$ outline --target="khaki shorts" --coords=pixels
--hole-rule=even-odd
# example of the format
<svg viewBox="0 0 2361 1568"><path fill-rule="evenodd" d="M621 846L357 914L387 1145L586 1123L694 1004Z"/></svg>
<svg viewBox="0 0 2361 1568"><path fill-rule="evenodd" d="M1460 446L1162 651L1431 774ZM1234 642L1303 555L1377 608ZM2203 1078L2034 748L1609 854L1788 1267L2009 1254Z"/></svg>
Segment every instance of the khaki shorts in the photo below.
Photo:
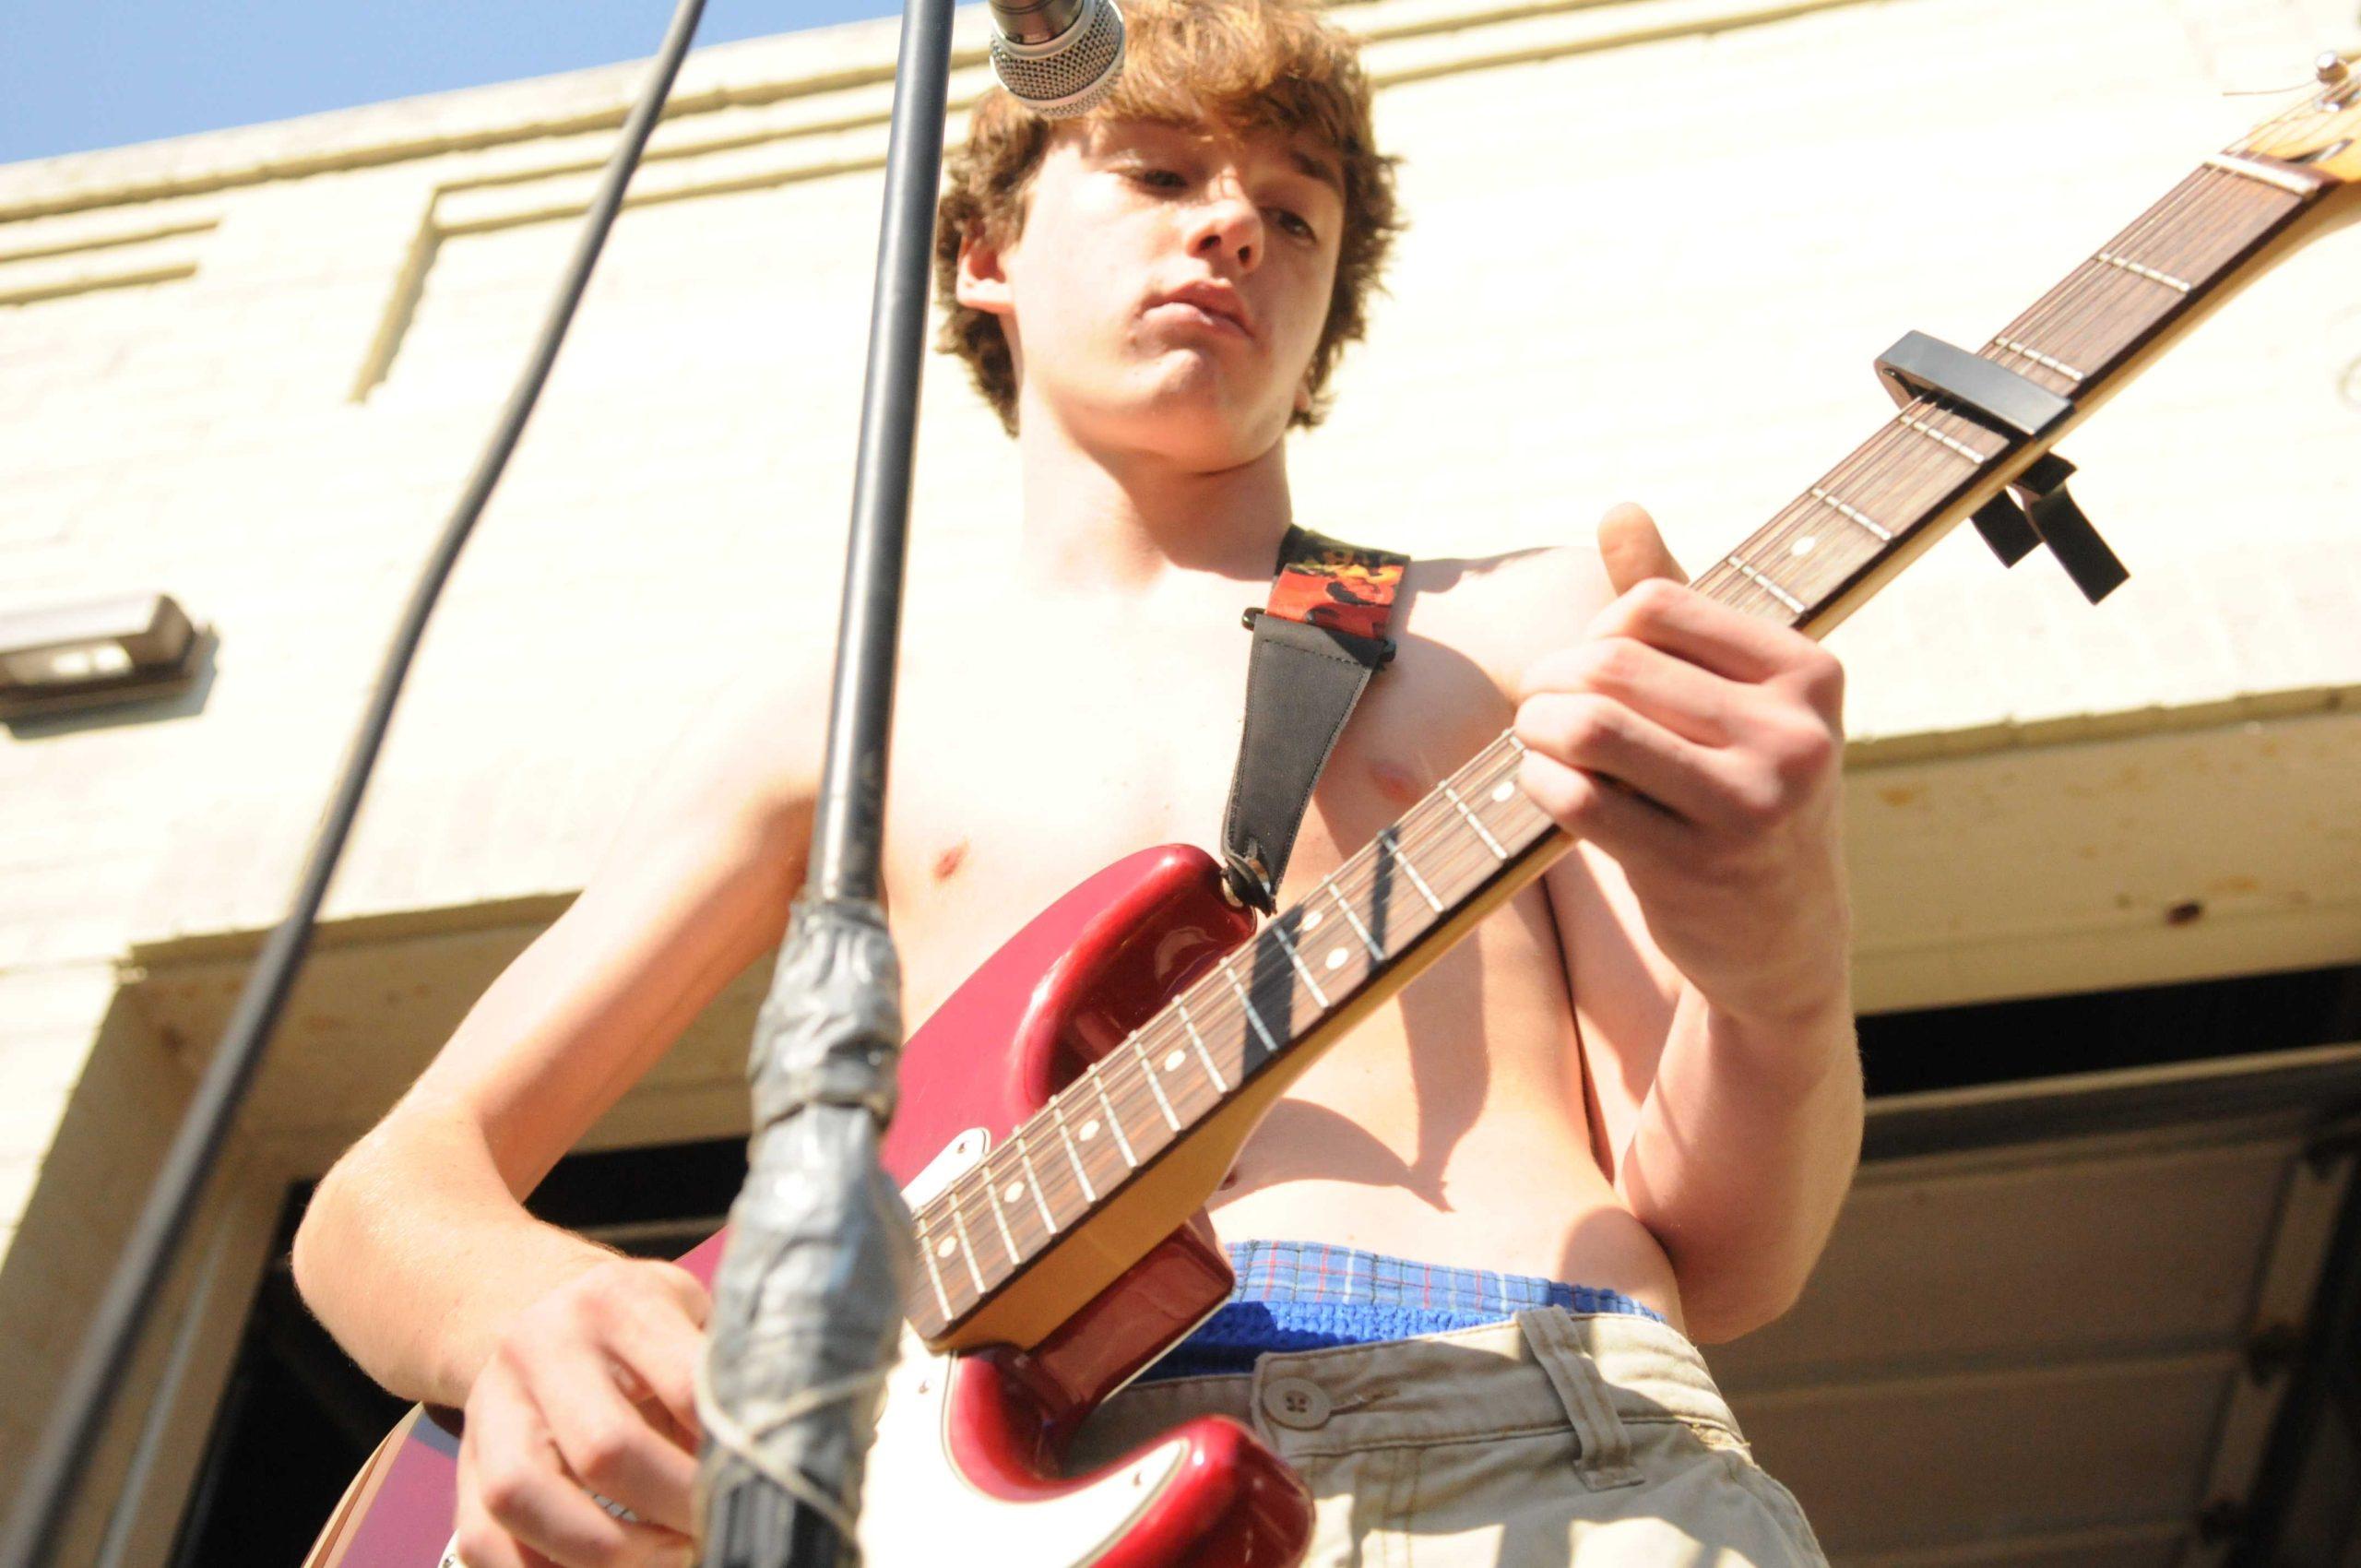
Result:
<svg viewBox="0 0 2361 1568"><path fill-rule="evenodd" d="M1630 1314L1580 1314L1547 1307L1519 1313L1513 1321L1405 1340L1261 1356L1252 1375L1201 1376L1137 1384L1110 1398L1081 1430L1072 1458L1077 1469L1109 1460L1188 1418L1215 1413L1237 1418L1285 1458L1311 1487L1318 1513L1306 1568L1555 1568L1617 1564L1713 1568L1826 1563L1793 1495L1758 1467L1695 1348L1674 1328Z"/></svg>

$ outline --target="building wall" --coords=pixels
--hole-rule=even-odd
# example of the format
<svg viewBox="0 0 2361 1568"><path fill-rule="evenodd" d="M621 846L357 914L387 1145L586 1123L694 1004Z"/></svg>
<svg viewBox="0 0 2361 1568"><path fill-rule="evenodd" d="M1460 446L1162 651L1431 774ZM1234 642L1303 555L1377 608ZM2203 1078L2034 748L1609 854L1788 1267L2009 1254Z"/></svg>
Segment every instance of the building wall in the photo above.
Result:
<svg viewBox="0 0 2361 1568"><path fill-rule="evenodd" d="M0 751L0 1472L17 1463L257 939L279 916L393 619L507 391L640 68L577 74L0 170L0 612L141 588L171 591L219 633L208 675L188 697L126 715L17 724ZM2224 93L2297 82L2319 46L2361 42L2347 0L1643 0L1628 4L1370 0L1338 12L1364 34L1413 227L1328 424L1293 454L1305 519L1434 556L1580 540L1612 500L1646 501L1693 568L1726 550L1885 417L1869 360L1910 327L1975 345L2277 101ZM386 1104L488 978L579 887L635 789L704 693L733 671L825 648L839 566L895 34L886 22L702 51L687 68L534 423L438 612L328 909L320 954L266 1075L207 1233L234 1276L278 1182L319 1165ZM2134 568L2132 585L2095 612L2040 560L2003 575L1964 529L1835 636L1851 672L1854 858L1864 1005L1895 1006L2361 956L2361 848L2346 786L2361 758L2360 557L2361 234L2347 230L2296 256L2139 383L2071 443L2082 501ZM1011 450L955 364L930 364L914 546L923 563L990 570L1017 506ZM718 1133L738 1126L744 982L597 1135L608 1141ZM965 15L955 107L979 89L979 18ZM219 1364L192 1353L179 1407L202 1411ZM151 1489L176 1497L170 1453Z"/></svg>

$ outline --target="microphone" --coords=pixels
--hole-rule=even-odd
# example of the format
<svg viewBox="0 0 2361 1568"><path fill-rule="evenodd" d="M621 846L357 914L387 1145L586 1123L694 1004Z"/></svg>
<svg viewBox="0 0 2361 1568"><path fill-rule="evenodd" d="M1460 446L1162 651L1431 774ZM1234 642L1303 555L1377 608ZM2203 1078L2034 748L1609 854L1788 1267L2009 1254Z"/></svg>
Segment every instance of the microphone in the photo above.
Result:
<svg viewBox="0 0 2361 1568"><path fill-rule="evenodd" d="M996 78L1017 101L1047 119L1070 118L1086 113L1110 93L1121 72L1125 42L1124 24L1114 0L990 0L993 25L989 54Z"/></svg>

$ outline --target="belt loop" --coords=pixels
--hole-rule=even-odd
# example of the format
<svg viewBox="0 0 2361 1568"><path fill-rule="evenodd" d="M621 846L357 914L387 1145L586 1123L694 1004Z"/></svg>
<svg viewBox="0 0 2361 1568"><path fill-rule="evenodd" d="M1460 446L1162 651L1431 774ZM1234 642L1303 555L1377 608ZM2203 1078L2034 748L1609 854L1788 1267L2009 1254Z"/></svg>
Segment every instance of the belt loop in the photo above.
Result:
<svg viewBox="0 0 2361 1568"><path fill-rule="evenodd" d="M1632 1465L1629 1437L1593 1361L1578 1341L1572 1318L1561 1309L1552 1307L1523 1310L1514 1314L1516 1323L1535 1358L1549 1380L1580 1442L1577 1473L1589 1490L1601 1491L1639 1484L1644 1479Z"/></svg>

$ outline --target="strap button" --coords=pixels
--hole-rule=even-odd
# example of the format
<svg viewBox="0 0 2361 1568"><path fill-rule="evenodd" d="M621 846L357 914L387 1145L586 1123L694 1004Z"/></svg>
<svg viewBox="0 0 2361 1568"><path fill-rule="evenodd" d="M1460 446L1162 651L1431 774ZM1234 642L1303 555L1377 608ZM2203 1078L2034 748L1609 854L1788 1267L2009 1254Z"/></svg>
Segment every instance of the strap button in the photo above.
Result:
<svg viewBox="0 0 2361 1568"><path fill-rule="evenodd" d="M1334 1408L1328 1393L1317 1384L1303 1378L1281 1377L1271 1380L1263 1389L1263 1406L1267 1416L1278 1424L1297 1430L1314 1430L1324 1424Z"/></svg>

